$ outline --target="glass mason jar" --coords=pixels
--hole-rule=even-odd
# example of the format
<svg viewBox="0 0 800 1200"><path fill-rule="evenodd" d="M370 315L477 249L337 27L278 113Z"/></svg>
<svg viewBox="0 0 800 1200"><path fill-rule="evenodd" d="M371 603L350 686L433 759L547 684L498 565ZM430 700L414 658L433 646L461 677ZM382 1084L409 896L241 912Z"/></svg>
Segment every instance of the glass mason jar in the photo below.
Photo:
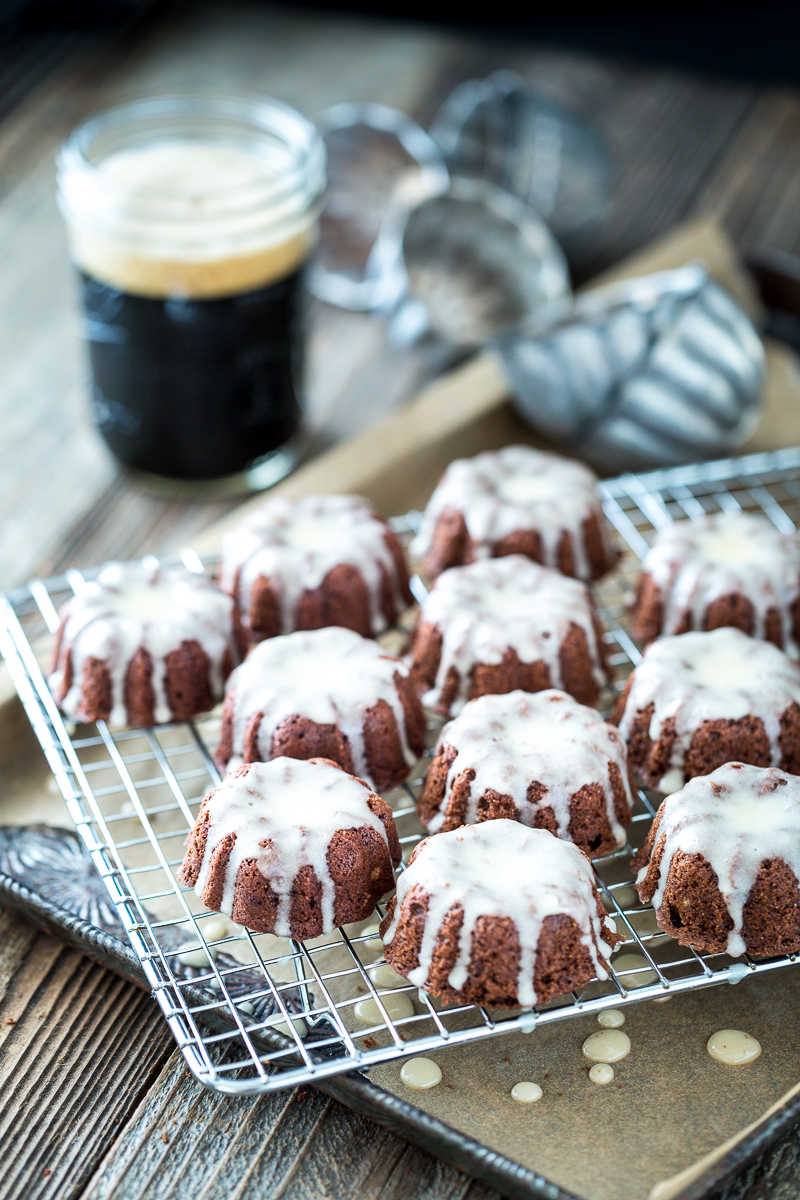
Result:
<svg viewBox="0 0 800 1200"><path fill-rule="evenodd" d="M296 111L272 99L249 94L187 94L134 101L91 119L73 133L58 154L58 203L67 225L71 256L79 272L93 379L92 402L96 424L113 453L131 468L162 480L223 481L223 489L267 487L289 471L296 461L303 373L304 333L304 267L316 240L325 176L325 148L315 127Z"/></svg>

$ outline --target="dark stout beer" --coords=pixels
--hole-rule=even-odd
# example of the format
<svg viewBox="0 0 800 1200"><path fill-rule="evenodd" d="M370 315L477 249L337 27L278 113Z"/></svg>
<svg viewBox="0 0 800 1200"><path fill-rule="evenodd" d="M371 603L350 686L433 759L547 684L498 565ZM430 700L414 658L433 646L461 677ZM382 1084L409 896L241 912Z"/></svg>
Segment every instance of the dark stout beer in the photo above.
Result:
<svg viewBox="0 0 800 1200"><path fill-rule="evenodd" d="M263 98L180 97L138 102L100 116L74 133L59 157L59 202L67 222L72 256L79 270L92 374L92 406L97 426L113 453L129 467L170 480L225 481L247 474L244 486L264 486L293 466L291 440L300 427L304 344L304 266L314 241L324 180L324 152L318 133L298 113Z"/></svg>
<svg viewBox="0 0 800 1200"><path fill-rule="evenodd" d="M128 294L81 272L82 291L93 378L92 403L96 425L114 454L130 467L175 479L205 480L236 473L284 445L299 429L302 380L303 271L299 270L264 288L218 299L156 299Z"/></svg>

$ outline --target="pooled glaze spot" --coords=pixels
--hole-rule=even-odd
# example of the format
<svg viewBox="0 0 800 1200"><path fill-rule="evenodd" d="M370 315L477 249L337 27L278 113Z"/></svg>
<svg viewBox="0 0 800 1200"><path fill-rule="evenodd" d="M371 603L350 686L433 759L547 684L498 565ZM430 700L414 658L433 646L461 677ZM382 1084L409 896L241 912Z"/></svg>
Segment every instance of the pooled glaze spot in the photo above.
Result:
<svg viewBox="0 0 800 1200"><path fill-rule="evenodd" d="M639 954L627 952L615 955L612 964L622 986L627 990L645 986L656 981L658 977L656 973L645 958Z"/></svg>
<svg viewBox="0 0 800 1200"><path fill-rule="evenodd" d="M392 988L405 986L408 982L404 977L400 975L388 964L384 963L368 968L368 974L375 987L379 989L384 988Z"/></svg>
<svg viewBox="0 0 800 1200"><path fill-rule="evenodd" d="M598 1062L589 1070L589 1079L594 1083L600 1085L604 1085L612 1082L615 1077L614 1069L605 1062Z"/></svg>
<svg viewBox="0 0 800 1200"><path fill-rule="evenodd" d="M607 1028L617 1028L621 1026L625 1023L625 1015L621 1010L615 1009L608 1009L599 1013L597 1019L600 1025Z"/></svg>
<svg viewBox="0 0 800 1200"><path fill-rule="evenodd" d="M582 1044L582 1051L585 1056L594 1062L603 1063L612 1063L618 1061L627 1056L631 1048L630 1038L622 1031L615 1029L607 1029L590 1035Z"/></svg>
<svg viewBox="0 0 800 1200"><path fill-rule="evenodd" d="M762 1049L758 1040L746 1032L730 1029L717 1030L707 1041L707 1050L710 1056L716 1060L728 1064L739 1065L746 1064L755 1060L761 1055Z"/></svg>
<svg viewBox="0 0 800 1200"><path fill-rule="evenodd" d="M381 993L380 998L390 1020L395 1021L410 1017L414 1012L413 1004L409 995L405 993ZM363 1000L356 1004L354 1008L354 1016L366 1026L380 1025L385 1024L385 1020L375 1000L371 997Z"/></svg>
<svg viewBox="0 0 800 1200"><path fill-rule="evenodd" d="M414 1090L427 1090L436 1086L441 1082L442 1076L441 1068L432 1060L424 1057L415 1057L405 1061L401 1067L400 1076L403 1083Z"/></svg>
<svg viewBox="0 0 800 1200"><path fill-rule="evenodd" d="M528 1081L520 1081L511 1090L511 1096L516 1102L528 1104L540 1101L543 1094L542 1088L536 1083Z"/></svg>

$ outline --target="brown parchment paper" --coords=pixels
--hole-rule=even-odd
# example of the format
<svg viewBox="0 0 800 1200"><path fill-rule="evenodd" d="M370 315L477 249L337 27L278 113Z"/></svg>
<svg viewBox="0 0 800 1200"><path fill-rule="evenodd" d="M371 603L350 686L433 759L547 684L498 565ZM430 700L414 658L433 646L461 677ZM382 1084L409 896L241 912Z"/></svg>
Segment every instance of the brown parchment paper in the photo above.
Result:
<svg viewBox="0 0 800 1200"><path fill-rule="evenodd" d="M668 1200L800 1081L800 1043L797 1014L800 997L800 973L791 969L658 1002L627 1006L625 1029L632 1041L631 1054L617 1065L614 1083L602 1087L590 1083L580 1045L599 1025L590 1017L546 1026L529 1035L511 1035L432 1054L443 1070L443 1084L428 1092L412 1092L401 1083L399 1062L372 1069L373 1081L587 1200L647 1200ZM501 369L492 354L483 354L431 385L415 400L372 429L304 466L275 490L294 495L318 491L360 491L387 514L424 505L441 471L452 458L517 441L536 441L508 406ZM0 672L0 824L69 823L66 811L4 668ZM703 219L682 227L596 282L700 261L753 312L757 307L750 284L723 229ZM742 452L800 444L800 372L792 352L774 343L767 346L768 366L762 420ZM709 1036L722 1027L742 1028L759 1038L763 1057L746 1067L727 1067L711 1060L704 1047ZM538 1105L519 1105L508 1095L514 1083L527 1079L540 1083L545 1093ZM217 523L193 544L201 551L217 549L221 534L238 516Z"/></svg>

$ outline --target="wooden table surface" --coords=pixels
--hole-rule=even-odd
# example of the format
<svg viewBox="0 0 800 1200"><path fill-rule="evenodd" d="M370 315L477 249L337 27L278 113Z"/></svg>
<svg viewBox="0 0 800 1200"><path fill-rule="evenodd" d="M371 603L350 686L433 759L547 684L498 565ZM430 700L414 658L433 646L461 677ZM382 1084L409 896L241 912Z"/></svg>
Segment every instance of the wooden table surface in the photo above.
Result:
<svg viewBox="0 0 800 1200"><path fill-rule="evenodd" d="M632 66L439 29L275 6L190 3L161 6L125 37L95 44L36 89L0 124L0 423L5 451L0 462L0 584L4 589L33 575L179 546L227 510L231 504L166 501L141 494L118 469L87 421L86 372L63 231L54 203L53 153L66 134L86 115L128 95L186 84L245 85L278 96L311 115L340 100L375 100L401 108L426 124L455 84L505 66L516 70L545 93L593 117L612 146L620 171L614 212L596 249L578 268L583 279L690 216L707 212L722 219L738 244L800 252L800 95L790 90ZM490 1190L313 1090L282 1093L252 1102L205 1093L189 1076L150 997L51 938L0 911L0 1125L3 1150L0 1197L97 1200L207 1200L244 1195L295 1198L489 1198ZM374 421L412 394L441 364L436 350L400 351L387 345L380 322L317 305L313 314L309 418L317 445L329 444ZM724 1194L754 1200L796 1197L800 1180L799 1138L789 1135Z"/></svg>

